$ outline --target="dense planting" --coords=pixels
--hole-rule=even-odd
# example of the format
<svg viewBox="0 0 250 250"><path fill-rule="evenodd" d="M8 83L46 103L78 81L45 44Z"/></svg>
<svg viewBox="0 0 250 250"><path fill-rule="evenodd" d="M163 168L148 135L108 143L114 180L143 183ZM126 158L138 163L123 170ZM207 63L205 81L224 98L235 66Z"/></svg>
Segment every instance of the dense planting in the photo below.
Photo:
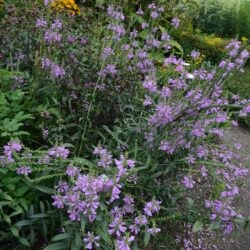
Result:
<svg viewBox="0 0 250 250"><path fill-rule="evenodd" d="M75 1L55 1L24 5L17 1L16 5L5 4L0 26L6 33L0 35L1 45L0 81L1 85L0 105L2 109L0 124L0 139L2 147L0 175L0 240L7 248L32 249L140 249L151 243L155 250L160 246L166 249L190 248L199 249L191 240L182 235L185 229L195 236L198 231L213 230L227 234L231 234L240 222L247 226L248 220L240 215L233 206L234 199L240 192L239 182L248 172L247 168L238 163L241 144L234 145L239 154L219 142L225 129L231 126L237 127L237 122L228 110L233 110L235 116L246 117L250 114L249 101L223 92L223 85L233 75L242 71L245 63L249 56L249 52L241 41L233 39L224 47L225 57L215 66L205 62L204 58L198 50L193 49L190 54L185 54L179 43L173 38L185 20L174 12L166 11L166 4L160 1L142 5L134 5L135 12L126 10L126 15L118 4L108 5L100 3L93 9L88 2L80 8ZM168 1L169 6L180 6L174 1Z"/></svg>

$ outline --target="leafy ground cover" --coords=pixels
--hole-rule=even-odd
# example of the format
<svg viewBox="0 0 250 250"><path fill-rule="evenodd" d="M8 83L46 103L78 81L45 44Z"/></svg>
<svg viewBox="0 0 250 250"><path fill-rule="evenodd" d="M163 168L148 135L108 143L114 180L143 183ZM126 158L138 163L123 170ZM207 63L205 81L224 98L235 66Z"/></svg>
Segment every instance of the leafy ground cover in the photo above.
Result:
<svg viewBox="0 0 250 250"><path fill-rule="evenodd" d="M235 39L223 46L224 56L216 66L205 61L200 52L194 49L187 54L174 37L189 15L185 3L174 1L138 4L134 3L108 4L102 1L78 3L72 0L31 2L16 1L4 2L1 11L0 89L0 101L1 111L0 130L1 155L0 206L0 239L2 249L115 249L119 250L140 249L149 245L156 249L196 249L205 248L202 231L231 234L239 223L247 228L248 220L235 210L233 203L240 191L239 180L248 174L248 169L239 162L239 154L223 145L218 143L226 128L237 125L233 115L247 117L250 112L249 100L241 100L233 94L223 91L224 84L241 71L250 55L244 43ZM234 148L240 152L241 145L235 143Z"/></svg>

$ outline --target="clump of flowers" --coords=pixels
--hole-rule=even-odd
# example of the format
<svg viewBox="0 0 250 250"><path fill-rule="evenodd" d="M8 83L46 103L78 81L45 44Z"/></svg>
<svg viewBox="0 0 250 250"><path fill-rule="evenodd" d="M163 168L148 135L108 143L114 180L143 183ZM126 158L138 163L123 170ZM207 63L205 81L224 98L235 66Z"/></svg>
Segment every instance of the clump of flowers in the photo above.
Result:
<svg viewBox="0 0 250 250"><path fill-rule="evenodd" d="M76 4L74 0L53 0L52 2L51 0L50 6L52 10L60 12L67 12L73 15L78 15L80 13L80 9L78 5Z"/></svg>
<svg viewBox="0 0 250 250"><path fill-rule="evenodd" d="M65 70L62 67L55 63L50 60L51 59L46 58L42 58L42 62L41 63L42 69L48 70L50 71L50 75L55 78L64 77L66 74Z"/></svg>
<svg viewBox="0 0 250 250"><path fill-rule="evenodd" d="M103 147L99 146L94 149L94 155L101 157L97 164L99 168L95 174L90 172L86 174L80 170L82 169L69 165L66 172L70 178L68 182L60 181L56 187L57 192L53 197L53 205L60 209L66 209L68 216L71 221L80 221L83 217L90 223L98 228L98 224L100 217L97 221L97 216L104 216L103 211L104 206L109 213L104 215L109 219L108 231L109 235L115 242L116 249L130 249L130 245L142 229L147 230L150 234L154 235L160 232L151 218L159 212L161 201L153 199L145 204L143 210L140 211L141 202L138 202L132 195L125 193L123 189L129 181L129 176L132 174L135 167L135 161L121 154L119 159L115 159L113 155ZM84 246L88 249L94 249L94 246L100 246L101 236L94 236L94 232L88 232L84 240ZM152 223L152 228L147 227ZM52 148L52 152L56 151Z"/></svg>

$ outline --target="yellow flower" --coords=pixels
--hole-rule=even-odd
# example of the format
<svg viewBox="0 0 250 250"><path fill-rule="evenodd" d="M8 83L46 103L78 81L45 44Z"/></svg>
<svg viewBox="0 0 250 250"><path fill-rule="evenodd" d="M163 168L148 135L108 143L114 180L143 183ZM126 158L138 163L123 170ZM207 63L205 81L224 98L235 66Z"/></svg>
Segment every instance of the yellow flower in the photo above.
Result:
<svg viewBox="0 0 250 250"><path fill-rule="evenodd" d="M205 41L208 45L213 46L217 46L221 44L222 43L222 39L219 37L210 37L206 36L205 39Z"/></svg>
<svg viewBox="0 0 250 250"><path fill-rule="evenodd" d="M247 44L248 40L248 38L247 38L243 36L242 35L241 42L242 40L243 44Z"/></svg>
<svg viewBox="0 0 250 250"><path fill-rule="evenodd" d="M71 13L72 15L76 15L80 13L80 11L79 7L75 2L74 0L53 0L50 5L52 10L58 11L60 12L65 11Z"/></svg>

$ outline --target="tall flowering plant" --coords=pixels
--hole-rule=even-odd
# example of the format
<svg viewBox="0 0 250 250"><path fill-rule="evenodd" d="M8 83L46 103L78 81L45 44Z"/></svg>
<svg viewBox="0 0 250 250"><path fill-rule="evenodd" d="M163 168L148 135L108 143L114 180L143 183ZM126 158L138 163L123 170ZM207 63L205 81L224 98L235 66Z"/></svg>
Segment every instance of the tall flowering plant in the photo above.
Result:
<svg viewBox="0 0 250 250"><path fill-rule="evenodd" d="M226 48L228 55L218 66L213 67L204 63L200 66L195 65L195 59L200 56L198 51L192 51L190 64L182 57L183 51L178 42L173 40L172 34L182 23L181 17L173 16L169 17L168 26L162 28L161 23L165 7L151 2L144 11L139 7L136 12L126 17L118 6L108 5L105 23L94 37L89 29L88 39L77 32L66 33L66 24L74 19L63 21L58 17L51 20L37 19L36 25L40 50L36 56L35 65L39 79L37 88L42 94L45 88L41 84L46 81L46 87L56 89L55 94L45 96L62 109L67 106L65 114L71 114L65 138L71 142L71 131L77 129L75 151L71 153L65 146L53 146L49 150L24 152L20 143L13 141L4 146L1 162L3 168L13 171L32 188L40 190L45 189L30 184L36 182L44 183L50 187L50 199L56 213L60 214L63 221L57 229L60 233L53 237L47 249L54 247L80 249L112 249L127 250L141 246L144 236L144 246L148 244L150 236L156 236L173 222L194 224L193 232L204 227L211 228L220 228L225 233L230 233L234 227L234 221L242 218L233 207L233 199L240 192L236 181L247 174L247 169L237 163L238 155L223 145L216 143L223 134L226 125L237 125L236 121L231 121L227 109L228 105L244 106L239 115L245 116L249 115L249 105L247 100L242 101L223 95L223 83L234 71L241 70L250 53L246 50L242 50L240 42L236 40L231 41ZM198 212L191 218L185 203L186 196ZM104 119L94 119L100 108L105 119L111 113L112 120L108 122ZM99 140L109 148L100 145L91 150L92 145ZM44 138L50 138L52 132L45 129L43 133ZM43 111L43 115L47 120L51 118L49 113ZM78 157L84 153L89 160ZM107 125L100 128L98 121ZM59 128L60 120L54 126ZM82 86L78 81L85 81Z"/></svg>

